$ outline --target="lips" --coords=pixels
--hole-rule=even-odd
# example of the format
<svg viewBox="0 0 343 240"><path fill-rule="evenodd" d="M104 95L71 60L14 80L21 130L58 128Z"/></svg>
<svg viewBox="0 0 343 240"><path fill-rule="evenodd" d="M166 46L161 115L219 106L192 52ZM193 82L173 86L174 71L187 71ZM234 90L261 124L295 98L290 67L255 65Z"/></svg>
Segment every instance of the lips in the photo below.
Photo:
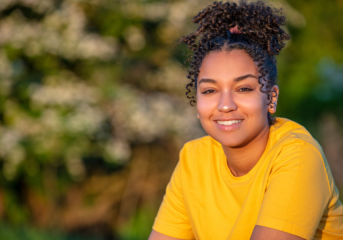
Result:
<svg viewBox="0 0 343 240"><path fill-rule="evenodd" d="M245 119L218 119L214 120L215 123L218 128L224 131L233 131L240 127L240 126L244 120Z"/></svg>

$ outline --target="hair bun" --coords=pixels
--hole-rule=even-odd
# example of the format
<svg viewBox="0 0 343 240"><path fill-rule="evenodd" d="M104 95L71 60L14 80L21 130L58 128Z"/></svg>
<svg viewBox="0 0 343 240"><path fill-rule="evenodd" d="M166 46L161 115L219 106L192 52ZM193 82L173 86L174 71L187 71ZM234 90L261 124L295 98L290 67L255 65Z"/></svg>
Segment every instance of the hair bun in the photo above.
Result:
<svg viewBox="0 0 343 240"><path fill-rule="evenodd" d="M228 35L228 29L231 34L241 34L251 41L257 43L271 55L275 55L279 53L285 45L284 41L290 39L290 35L285 32L282 28L285 23L285 18L282 14L282 9L277 9L267 6L264 2L260 1L252 3L248 3L245 1L241 1L238 5L235 3L229 3L215 2L199 13L193 18L193 22L199 24L199 29L180 40L193 48L196 48L195 40L199 36L205 40L210 40L220 36L224 37Z"/></svg>

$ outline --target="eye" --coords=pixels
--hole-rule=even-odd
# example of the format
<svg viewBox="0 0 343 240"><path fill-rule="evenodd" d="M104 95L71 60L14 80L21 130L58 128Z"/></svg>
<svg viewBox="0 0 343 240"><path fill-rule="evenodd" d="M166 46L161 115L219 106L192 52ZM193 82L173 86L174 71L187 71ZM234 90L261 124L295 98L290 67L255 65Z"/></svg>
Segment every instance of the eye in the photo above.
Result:
<svg viewBox="0 0 343 240"><path fill-rule="evenodd" d="M208 94L213 93L216 91L211 89L210 90L206 90L201 93L203 94Z"/></svg>
<svg viewBox="0 0 343 240"><path fill-rule="evenodd" d="M238 92L248 92L253 91L253 89L245 87L238 89Z"/></svg>

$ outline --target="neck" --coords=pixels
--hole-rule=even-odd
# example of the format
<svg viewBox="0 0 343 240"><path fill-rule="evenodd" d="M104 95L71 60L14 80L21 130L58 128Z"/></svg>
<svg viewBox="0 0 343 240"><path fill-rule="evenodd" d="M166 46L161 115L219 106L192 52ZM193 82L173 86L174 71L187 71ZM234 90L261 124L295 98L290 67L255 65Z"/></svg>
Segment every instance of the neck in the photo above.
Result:
<svg viewBox="0 0 343 240"><path fill-rule="evenodd" d="M238 177L243 176L249 172L257 163L261 157L265 149L268 142L269 134L269 126L267 126L259 135L243 147L232 148L230 147L222 146L227 159L227 163L229 168L234 176Z"/></svg>

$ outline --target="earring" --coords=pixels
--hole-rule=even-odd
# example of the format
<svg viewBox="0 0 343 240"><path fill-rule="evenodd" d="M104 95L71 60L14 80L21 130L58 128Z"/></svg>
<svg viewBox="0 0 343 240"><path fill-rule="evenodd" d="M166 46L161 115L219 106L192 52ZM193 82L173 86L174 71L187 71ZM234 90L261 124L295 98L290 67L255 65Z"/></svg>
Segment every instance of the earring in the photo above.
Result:
<svg viewBox="0 0 343 240"><path fill-rule="evenodd" d="M200 119L199 114L197 114L197 118Z"/></svg>
<svg viewBox="0 0 343 240"><path fill-rule="evenodd" d="M276 111L277 102L276 104L275 100L273 103L269 105L269 112L271 113L275 113Z"/></svg>

